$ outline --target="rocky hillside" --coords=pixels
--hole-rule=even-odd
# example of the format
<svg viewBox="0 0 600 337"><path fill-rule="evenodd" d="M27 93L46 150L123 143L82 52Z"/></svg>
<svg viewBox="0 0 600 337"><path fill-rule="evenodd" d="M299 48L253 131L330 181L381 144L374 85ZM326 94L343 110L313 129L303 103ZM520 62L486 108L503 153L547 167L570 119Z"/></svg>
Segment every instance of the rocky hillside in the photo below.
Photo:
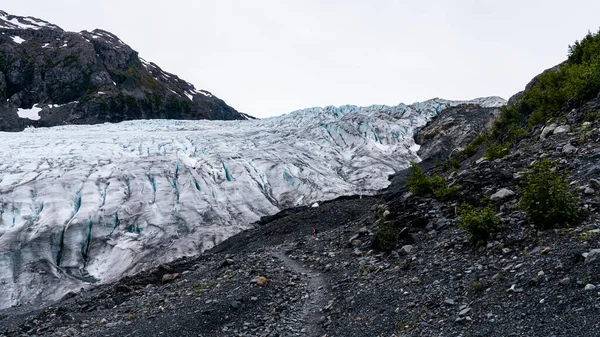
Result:
<svg viewBox="0 0 600 337"><path fill-rule="evenodd" d="M140 119L214 119L227 120L248 118L206 90L198 90L191 84L170 73L164 71L158 66L139 57L137 52L111 33L98 29L92 31L68 32L55 25L36 18L16 16L0 11L0 131L18 131L27 126L51 126L69 124L91 124Z"/></svg>
<svg viewBox="0 0 600 337"><path fill-rule="evenodd" d="M444 137L457 146L435 154L440 159L422 168L416 165L393 178L391 187L376 197L347 197L308 207L289 209L261 222L258 228L238 234L203 255L160 266L113 284L69 296L51 307L35 311L17 307L0 313L5 336L35 335L54 336L144 336L148 335L217 336L598 336L600 301L600 200L600 112L600 35L590 35L573 49L567 62L535 79L499 113L495 123L483 123L485 111L470 106L445 110L439 123L433 122L420 131L422 148ZM481 118L464 119L464 128L442 127L442 120L461 120L460 114L469 111L480 112ZM469 133L484 125L485 133Z"/></svg>

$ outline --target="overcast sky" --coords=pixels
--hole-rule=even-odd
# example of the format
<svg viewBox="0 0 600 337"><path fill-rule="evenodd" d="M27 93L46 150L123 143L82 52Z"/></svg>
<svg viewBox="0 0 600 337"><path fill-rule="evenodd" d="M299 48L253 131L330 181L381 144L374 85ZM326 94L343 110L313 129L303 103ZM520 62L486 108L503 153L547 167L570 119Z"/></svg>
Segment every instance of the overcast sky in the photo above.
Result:
<svg viewBox="0 0 600 337"><path fill-rule="evenodd" d="M11 14L39 17L71 31L91 30L101 28L117 35L146 59L192 83L198 88L210 91L238 110L259 117L276 115L307 107L348 104L361 105L410 103L436 97L451 99L469 99L482 96L498 95L507 99L522 88L533 76L565 59L568 45L584 36L588 30L597 31L600 24L600 1L454 0L408 1L364 0L311 0L295 1L273 0L198 0L142 1L120 0L85 1L75 0L8 0L0 7Z"/></svg>

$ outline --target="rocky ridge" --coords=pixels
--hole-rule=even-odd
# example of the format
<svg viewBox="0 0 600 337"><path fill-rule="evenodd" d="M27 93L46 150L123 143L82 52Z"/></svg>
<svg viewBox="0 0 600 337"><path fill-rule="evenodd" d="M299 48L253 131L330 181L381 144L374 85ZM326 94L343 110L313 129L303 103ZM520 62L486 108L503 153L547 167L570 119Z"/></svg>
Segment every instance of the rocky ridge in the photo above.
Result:
<svg viewBox="0 0 600 337"><path fill-rule="evenodd" d="M15 16L0 10L0 131L21 131L27 126L42 127L69 124L92 124L140 119L214 119L227 120L252 118L237 111L209 92L196 89L191 83L163 70L159 66L140 57L137 52L113 34L100 29L78 32L68 32L55 25L36 18Z"/></svg>

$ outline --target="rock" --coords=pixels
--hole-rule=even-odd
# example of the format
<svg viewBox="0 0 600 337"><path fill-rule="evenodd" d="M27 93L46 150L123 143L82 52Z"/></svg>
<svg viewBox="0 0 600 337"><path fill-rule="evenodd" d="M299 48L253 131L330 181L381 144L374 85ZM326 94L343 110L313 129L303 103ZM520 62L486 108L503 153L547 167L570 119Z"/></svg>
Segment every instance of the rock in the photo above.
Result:
<svg viewBox="0 0 600 337"><path fill-rule="evenodd" d="M517 289L516 284L513 284L508 290L507 288L507 292L511 292L518 293L522 292L523 290L522 288L518 288Z"/></svg>
<svg viewBox="0 0 600 337"><path fill-rule="evenodd" d="M389 210L385 210L383 213L383 217L386 218L390 215L390 211Z"/></svg>
<svg viewBox="0 0 600 337"><path fill-rule="evenodd" d="M586 189L585 187L584 194L586 194L591 195L595 193L595 190L593 188L589 187L587 187Z"/></svg>
<svg viewBox="0 0 600 337"><path fill-rule="evenodd" d="M256 278L256 283L261 286L266 286L268 283L268 281L266 277L261 276Z"/></svg>
<svg viewBox="0 0 600 337"><path fill-rule="evenodd" d="M236 262L232 259L228 259L230 258L226 259L225 259L222 264L224 266L230 266L234 264Z"/></svg>
<svg viewBox="0 0 600 337"><path fill-rule="evenodd" d="M453 299L447 298L449 299L445 299L444 303L447 305L451 306L455 305L455 301Z"/></svg>
<svg viewBox="0 0 600 337"><path fill-rule="evenodd" d="M556 127L553 132L554 135L563 133L567 133L571 131L571 129L569 125L562 125L557 127Z"/></svg>
<svg viewBox="0 0 600 337"><path fill-rule="evenodd" d="M510 197L515 195L515 193L509 189L503 188L491 195L490 199L495 202L496 201L503 200Z"/></svg>
<svg viewBox="0 0 600 337"><path fill-rule="evenodd" d="M130 293L134 291L134 289L126 285L124 285L120 284L115 287L115 291L119 293Z"/></svg>
<svg viewBox="0 0 600 337"><path fill-rule="evenodd" d="M358 239L356 239L351 241L351 246L356 247L360 247L362 245L362 241Z"/></svg>
<svg viewBox="0 0 600 337"><path fill-rule="evenodd" d="M584 289L584 290L588 291L593 290L597 288L595 285L591 284L587 284Z"/></svg>
<svg viewBox="0 0 600 337"><path fill-rule="evenodd" d="M548 136L556 129L557 125L553 123L543 128L541 133L540 135L540 139L543 140Z"/></svg>
<svg viewBox="0 0 600 337"><path fill-rule="evenodd" d="M178 278L181 274L179 273L175 273L173 274L164 274L162 278L162 282L165 283L170 282Z"/></svg>
<svg viewBox="0 0 600 337"><path fill-rule="evenodd" d="M464 308L466 309L461 310L458 315L461 317L467 315L471 310L471 308Z"/></svg>
<svg viewBox="0 0 600 337"><path fill-rule="evenodd" d="M600 256L600 249L594 249L587 253L584 253L583 255L585 259L584 263L587 264L593 263L599 260Z"/></svg>
<svg viewBox="0 0 600 337"><path fill-rule="evenodd" d="M576 152L577 150L578 149L574 146L570 144L566 144L568 145L563 146L562 151L563 154L571 154Z"/></svg>
<svg viewBox="0 0 600 337"><path fill-rule="evenodd" d="M107 320L104 318L100 320L99 324L103 324L107 323Z"/></svg>
<svg viewBox="0 0 600 337"><path fill-rule="evenodd" d="M403 256L410 254L411 250L412 252L413 246L411 245L405 245L401 247L398 253L401 255L405 255Z"/></svg>
<svg viewBox="0 0 600 337"><path fill-rule="evenodd" d="M241 303L235 300L231 300L233 301L230 301L230 305L233 309L237 309L239 308Z"/></svg>
<svg viewBox="0 0 600 337"><path fill-rule="evenodd" d="M593 188L600 189L600 180L595 179L591 178L593 179L590 179L590 183Z"/></svg>
<svg viewBox="0 0 600 337"><path fill-rule="evenodd" d="M571 280L570 279L569 277L566 277L562 279L559 281L559 285L560 284L564 286L569 285Z"/></svg>
<svg viewBox="0 0 600 337"><path fill-rule="evenodd" d="M503 254L509 254L512 250L508 248L503 248L502 251Z"/></svg>
<svg viewBox="0 0 600 337"><path fill-rule="evenodd" d="M354 235L348 240L348 244L351 246L353 245L353 241L358 240L358 239L360 236L360 234L356 234Z"/></svg>
<svg viewBox="0 0 600 337"><path fill-rule="evenodd" d="M368 228L365 226L364 226L360 228L358 232L360 234L368 234L369 232Z"/></svg>
<svg viewBox="0 0 600 337"><path fill-rule="evenodd" d="M481 158L475 161L477 162L474 162L478 165L484 162L488 162L483 158Z"/></svg>
<svg viewBox="0 0 600 337"><path fill-rule="evenodd" d="M310 206L313 208L318 208L319 206L319 204L318 203L314 203Z"/></svg>

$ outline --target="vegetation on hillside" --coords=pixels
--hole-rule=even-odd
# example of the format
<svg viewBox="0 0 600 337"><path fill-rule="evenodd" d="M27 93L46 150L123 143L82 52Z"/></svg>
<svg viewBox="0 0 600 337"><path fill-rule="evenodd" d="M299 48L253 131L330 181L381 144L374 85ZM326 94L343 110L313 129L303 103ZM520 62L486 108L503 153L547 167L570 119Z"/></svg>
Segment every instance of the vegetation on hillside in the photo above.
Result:
<svg viewBox="0 0 600 337"><path fill-rule="evenodd" d="M526 136L526 128L530 130L553 119L560 117L571 109L580 107L586 102L595 97L600 91L600 30L597 34L589 32L581 41L577 41L568 48L568 59L557 67L548 70L537 77L531 88L525 91L520 99L512 104L502 107L499 119L495 123L491 133L483 134L476 138L462 151L458 155L462 157L469 157L475 154L482 145L486 146L485 158L491 160L501 158L509 153L510 146ZM589 117L597 119L598 113L591 112Z"/></svg>
<svg viewBox="0 0 600 337"><path fill-rule="evenodd" d="M554 168L554 163L548 159L544 159L533 164L531 168L523 175L522 180L520 206L526 213L527 217L535 223L540 229L549 228L555 225L565 225L574 224L578 217L579 199L575 191L570 188L565 176L557 172Z"/></svg>

